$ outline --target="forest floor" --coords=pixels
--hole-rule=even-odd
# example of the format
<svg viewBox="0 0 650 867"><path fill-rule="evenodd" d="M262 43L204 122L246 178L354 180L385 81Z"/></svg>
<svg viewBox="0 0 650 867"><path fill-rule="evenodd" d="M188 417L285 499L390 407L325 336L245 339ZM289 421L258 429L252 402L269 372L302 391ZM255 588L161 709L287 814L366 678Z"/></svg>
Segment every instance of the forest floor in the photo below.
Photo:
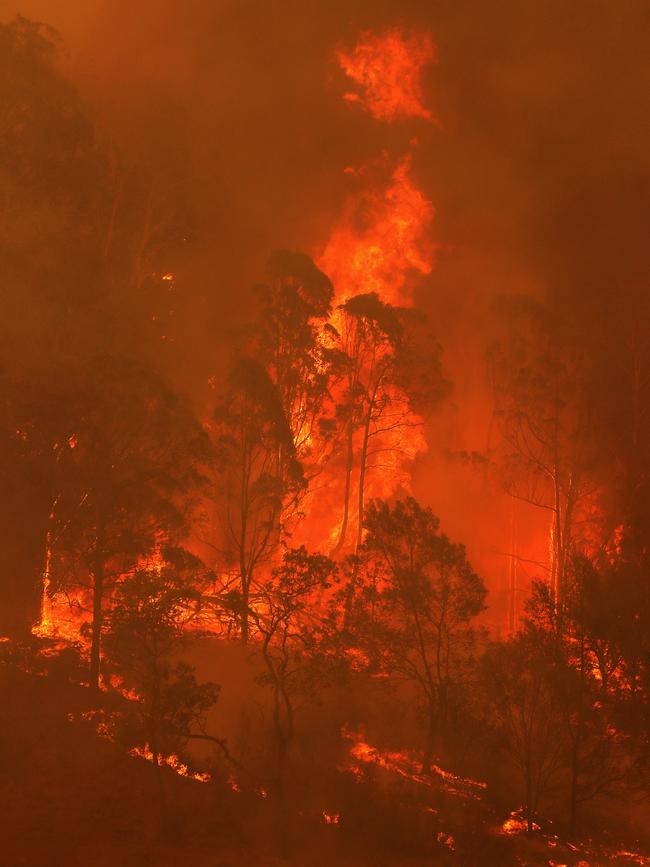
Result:
<svg viewBox="0 0 650 867"><path fill-rule="evenodd" d="M313 809L309 794L287 806L282 817L272 799L232 789L225 780L201 783L164 769L168 813L162 825L151 762L133 756L80 721L88 708L88 690L54 673L39 676L7 662L0 666L0 826L1 832L0 867L253 867L355 867L416 867L435 864L485 867L515 865L556 865L600 867L650 864L650 858L591 842L569 842L549 833L505 835L497 812L485 799L461 797L442 787L428 790L426 803L411 791L418 787L382 768L363 781L340 771L341 785L336 795L342 811L328 821L325 812Z"/></svg>

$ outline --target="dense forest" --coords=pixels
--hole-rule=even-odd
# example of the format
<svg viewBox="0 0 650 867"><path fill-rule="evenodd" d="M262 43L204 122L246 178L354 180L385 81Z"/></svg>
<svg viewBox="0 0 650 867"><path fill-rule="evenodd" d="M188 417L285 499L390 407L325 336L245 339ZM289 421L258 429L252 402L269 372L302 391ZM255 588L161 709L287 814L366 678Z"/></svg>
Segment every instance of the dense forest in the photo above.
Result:
<svg viewBox="0 0 650 867"><path fill-rule="evenodd" d="M446 61L433 26L408 3L394 20L365 18L332 39L338 21L323 26L328 131L351 146L334 181L325 158L322 218L289 185L273 195L293 216L267 214L246 176L223 181L223 196L208 205L200 193L203 159L177 95L155 96L132 129L127 73L117 114L72 65L64 34L23 14L0 23L1 472L0 547L0 795L3 817L3 865L408 865L650 865L650 309L645 238L650 171L635 136L639 109L630 91L607 133L611 84L577 116L570 138L597 127L603 139L584 163L540 124L524 160L561 179L536 212L538 241L525 278L518 264L491 277L448 211L486 207L469 189L480 175L467 142L455 145L451 98L433 78ZM311 115L231 121L224 108L223 145L237 151L240 126L269 125L268 137L240 146L283 178ZM586 40L594 54L609 25L634 45L648 18L630 1ZM269 15L252 3L221 25L254 34L252 20ZM611 68L648 80L618 46ZM304 61L307 101L315 73L303 44L293 78ZM469 32L456 22L442 34L467 46ZM447 188L431 179L456 153ZM517 198L500 171L505 211ZM262 45L265 75L285 81L269 60ZM302 163L294 183L316 189ZM587 21L602 4L576 4ZM527 30L512 6L515 37ZM466 94L457 104L484 110ZM488 292L466 291L484 278Z"/></svg>

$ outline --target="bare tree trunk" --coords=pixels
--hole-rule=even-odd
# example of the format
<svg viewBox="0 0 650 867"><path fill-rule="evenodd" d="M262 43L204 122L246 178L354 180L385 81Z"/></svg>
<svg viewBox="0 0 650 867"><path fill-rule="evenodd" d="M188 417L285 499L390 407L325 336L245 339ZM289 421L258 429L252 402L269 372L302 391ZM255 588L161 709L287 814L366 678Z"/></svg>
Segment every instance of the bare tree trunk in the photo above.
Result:
<svg viewBox="0 0 650 867"><path fill-rule="evenodd" d="M527 831L529 834L533 832L534 828L533 786L531 768L527 765L525 772L525 785L526 795L525 814L527 827ZM527 763L529 764L531 759L530 754L530 747L528 747Z"/></svg>
<svg viewBox="0 0 650 867"><path fill-rule="evenodd" d="M247 645L249 640L249 625L250 627L249 606L250 594L248 582L242 582L241 603L241 641L243 645Z"/></svg>
<svg viewBox="0 0 650 867"><path fill-rule="evenodd" d="M422 774L430 774L433 758L436 735L436 708L434 700L430 697L427 715L427 730L422 763Z"/></svg>
<svg viewBox="0 0 650 867"><path fill-rule="evenodd" d="M511 546L509 564L508 599L508 632L514 633L517 623L517 597L518 571L516 527L516 500L511 497Z"/></svg>
<svg viewBox="0 0 650 867"><path fill-rule="evenodd" d="M585 723L584 712L585 668L586 663L585 654L585 640L583 635L580 635L580 652L578 692L578 704L576 726L574 733L569 730L571 738L570 769L571 776L569 802L568 830L570 835L575 832L579 792L581 753L581 745L583 740ZM580 610L579 615L582 620L582 589L580 595Z"/></svg>
<svg viewBox="0 0 650 867"><path fill-rule="evenodd" d="M358 506L358 518L357 535L355 549L355 553L357 553L362 541L364 512L364 492L368 446L372 408L372 404L368 410L364 427L362 448L360 460L359 479Z"/></svg>
<svg viewBox="0 0 650 867"><path fill-rule="evenodd" d="M363 435L362 450L360 460L359 483L358 514L358 520L357 535L355 553L357 552L361 544L363 531L364 507L365 485L365 480L367 465L367 456L370 433L370 427L379 389L383 378L383 374L378 377L369 400L364 426Z"/></svg>
<svg viewBox="0 0 650 867"><path fill-rule="evenodd" d="M168 812L167 807L167 802L161 763L161 754L156 743L151 745L153 757L152 763L156 793L158 804L158 820L160 833L164 834L167 829Z"/></svg>
<svg viewBox="0 0 650 867"><path fill-rule="evenodd" d="M352 414L348 420L347 433L346 468L345 473L344 504L343 516L338 540L331 554L336 555L344 546L346 539L349 520L349 508L351 492L351 480L354 458L354 428Z"/></svg>

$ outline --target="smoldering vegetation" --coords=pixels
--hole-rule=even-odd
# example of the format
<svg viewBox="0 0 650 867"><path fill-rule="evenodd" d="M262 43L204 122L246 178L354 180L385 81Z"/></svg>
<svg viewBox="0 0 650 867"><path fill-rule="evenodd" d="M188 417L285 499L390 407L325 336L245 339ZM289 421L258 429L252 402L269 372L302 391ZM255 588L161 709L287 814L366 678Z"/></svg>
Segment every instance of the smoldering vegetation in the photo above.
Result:
<svg viewBox="0 0 650 867"><path fill-rule="evenodd" d="M4 859L13 865L144 864L646 864L648 857L650 606L649 316L644 232L648 214L647 11L643 3L474 3L238 3L42 3L26 0L0 23L1 392L0 769Z"/></svg>

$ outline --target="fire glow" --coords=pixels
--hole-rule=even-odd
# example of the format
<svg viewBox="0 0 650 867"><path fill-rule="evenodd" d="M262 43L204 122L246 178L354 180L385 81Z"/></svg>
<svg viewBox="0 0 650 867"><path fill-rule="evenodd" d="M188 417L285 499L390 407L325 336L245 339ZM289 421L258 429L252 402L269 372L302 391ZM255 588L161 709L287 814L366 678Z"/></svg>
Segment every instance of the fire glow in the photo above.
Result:
<svg viewBox="0 0 650 867"><path fill-rule="evenodd" d="M429 35L414 33L408 36L395 28L381 35L365 34L351 52L339 50L338 59L342 69L359 87L361 92L347 92L343 98L354 103L359 103L376 119L387 122L403 119L417 118L433 122L434 117L430 110L423 105L422 70L436 60L436 49Z"/></svg>
<svg viewBox="0 0 650 867"><path fill-rule="evenodd" d="M397 834L450 863L488 842L498 853L540 850L551 865L650 861L630 849L644 845L628 827L594 843L577 837L599 813L588 802L615 810L620 791L640 794L639 757L647 746L647 679L640 584L647 572L647 543L635 549L627 475L624 437L620 437L616 481L600 462L606 437L588 441L577 423L624 410L572 404L580 361L557 348L572 330L535 296L509 295L487 312L491 281L472 311L463 263L445 261L445 232L458 231L457 213L435 220L450 192L434 193L426 180L435 156L453 149L430 144L444 133L430 97L439 54L430 32L393 27L360 33L356 44L329 43L328 63L345 82L329 115L370 137L332 160L338 181L324 231L316 205L305 252L290 245L270 253L265 279L229 321L224 312L224 346L190 347L191 388L180 355L197 320L210 331L213 302L202 280L184 214L165 211L184 180L164 174L134 184L117 164L102 188L109 227L101 227L105 285L134 270L118 300L135 305L130 319L115 330L119 353L89 359L87 334L76 347L88 368L62 387L60 415L38 443L18 401L9 444L35 478L41 503L32 590L39 575L40 614L34 599L16 668L70 693L68 723L88 723L89 751L133 757L120 763L158 794L150 813L162 828L178 806L191 826L200 801L222 797L228 823L253 806L255 828L272 829L253 857L276 846L283 854L308 832L334 848L358 828L376 828L378 847ZM633 406L640 453L643 365L634 358L634 388L620 400ZM480 486L481 524L458 514ZM509 563L508 580L486 565L488 545ZM490 359L469 385L461 380L480 351ZM110 260L110 247L124 247L126 264ZM492 408L475 424L462 421L478 408ZM500 583L508 606L493 603L493 588ZM66 305L60 317L73 332L77 324ZM481 333L467 350L464 329ZM568 840L544 830L555 822ZM633 601L618 608L620 587ZM599 354L585 343L589 365Z"/></svg>
<svg viewBox="0 0 650 867"><path fill-rule="evenodd" d="M435 764L431 765L430 774L423 774L418 758L411 752L381 751L367 743L361 734L345 728L342 732L342 737L351 742L350 756L353 761L349 767L342 766L341 770L348 770L356 776L360 775L364 765L375 765L417 784L432 787L432 777L436 777L449 793L466 797L479 798L480 792L488 788L486 783L452 773Z"/></svg>

